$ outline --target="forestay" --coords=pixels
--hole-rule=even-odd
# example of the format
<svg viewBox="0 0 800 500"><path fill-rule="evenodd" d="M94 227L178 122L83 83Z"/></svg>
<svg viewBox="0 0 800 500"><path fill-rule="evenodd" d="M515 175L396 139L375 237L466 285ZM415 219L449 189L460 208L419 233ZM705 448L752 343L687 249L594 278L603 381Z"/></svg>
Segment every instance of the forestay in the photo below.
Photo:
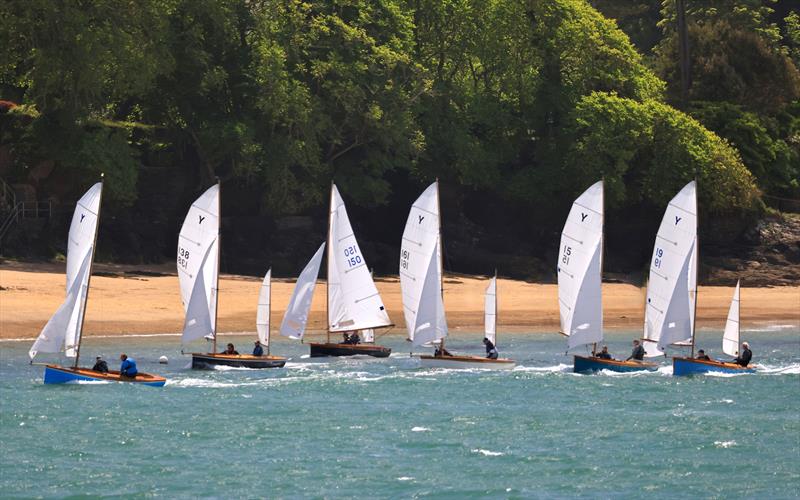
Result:
<svg viewBox="0 0 800 500"><path fill-rule="evenodd" d="M45 326L29 352L31 359L39 352L56 353L64 349L66 357L75 357L80 343L84 310L88 293L88 287L98 226L98 218L102 194L102 183L95 183L77 202L70 227L67 248L66 283L66 299Z"/></svg>
<svg viewBox="0 0 800 500"><path fill-rule="evenodd" d="M497 310L497 299L496 276L493 276L485 291L485 337L490 340L496 346L496 332Z"/></svg>
<svg viewBox="0 0 800 500"><path fill-rule="evenodd" d="M331 189L331 201L329 219L328 276L328 325L331 332L351 331L388 326L392 323L389 318L353 232L344 203L335 185Z"/></svg>
<svg viewBox="0 0 800 500"><path fill-rule="evenodd" d="M284 315L280 329L280 335L295 339L301 339L304 334L312 301L317 278L325 246L325 243L323 243L299 276L286 311Z"/></svg>
<svg viewBox="0 0 800 500"><path fill-rule="evenodd" d="M561 234L557 271L561 331L568 336L568 348L603 341L601 276L602 272L602 246L604 218L603 182L599 181L591 186L574 201Z"/></svg>
<svg viewBox="0 0 800 500"><path fill-rule="evenodd" d="M722 348L724 353L731 356L739 356L740 326L740 283L738 279L730 307L723 336Z"/></svg>
<svg viewBox="0 0 800 500"><path fill-rule="evenodd" d="M269 346L269 337L271 301L271 267L267 272L261 284L258 300L257 309L256 325L258 340L264 346Z"/></svg>
<svg viewBox="0 0 800 500"><path fill-rule="evenodd" d="M438 182L430 185L412 205L402 238L399 268L404 314L409 339L416 345L421 345L446 336L447 330L441 293L440 235L438 187ZM421 309L427 305L427 315L421 317ZM420 337L416 332L425 330L425 334Z"/></svg>
<svg viewBox="0 0 800 500"><path fill-rule="evenodd" d="M216 336L216 298L218 278L219 208L219 183L207 189L192 205L181 228L178 241L177 258L177 267L180 285L182 302L186 313L185 326L195 325L188 330L184 329L182 340L184 344L207 335Z"/></svg>
<svg viewBox="0 0 800 500"><path fill-rule="evenodd" d="M696 276L697 210L695 182L690 182L669 203L657 234L651 262L646 302L644 333L644 346L648 356L661 355L667 345L689 341L693 338L693 318L695 295Z"/></svg>

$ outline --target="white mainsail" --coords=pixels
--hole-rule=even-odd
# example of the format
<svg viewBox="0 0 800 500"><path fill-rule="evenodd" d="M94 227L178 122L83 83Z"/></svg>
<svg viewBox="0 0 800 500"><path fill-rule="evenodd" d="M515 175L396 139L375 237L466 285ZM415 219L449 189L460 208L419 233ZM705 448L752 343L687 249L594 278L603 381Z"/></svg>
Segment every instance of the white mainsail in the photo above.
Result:
<svg viewBox="0 0 800 500"><path fill-rule="evenodd" d="M694 181L687 184L670 202L663 217L656 239L650 269L645 312L644 339L644 346L648 356L656 356L662 354L667 345L689 341L693 338L693 321L696 279L697 253L697 216L696 185Z"/></svg>
<svg viewBox="0 0 800 500"><path fill-rule="evenodd" d="M730 307L723 336L722 348L724 353L733 356L739 356L740 326L740 283L738 279Z"/></svg>
<svg viewBox="0 0 800 500"><path fill-rule="evenodd" d="M446 336L447 328L441 293L441 261L438 181L430 185L412 205L402 238L399 272L400 277L405 320L409 338L416 345L422 345Z"/></svg>
<svg viewBox="0 0 800 500"><path fill-rule="evenodd" d="M329 224L328 270L328 327L331 332L353 331L388 326L391 322L359 247L349 220L345 206L336 186L332 184Z"/></svg>
<svg viewBox="0 0 800 500"><path fill-rule="evenodd" d="M78 201L72 219L68 237L66 275L66 299L45 326L29 352L32 360L38 352L56 353L63 348L67 357L76 357L81 338L83 314L86 305L91 267L98 227L99 212L102 195L102 181L93 185Z"/></svg>
<svg viewBox="0 0 800 500"><path fill-rule="evenodd" d="M280 329L280 335L295 339L302 339L307 323L317 278L325 246L324 242L298 277L293 293L284 315Z"/></svg>
<svg viewBox="0 0 800 500"><path fill-rule="evenodd" d="M257 309L256 325L258 340L264 346L269 346L270 313L271 307L270 303L271 299L271 267L267 272L261 284L258 300Z"/></svg>
<svg viewBox="0 0 800 500"><path fill-rule="evenodd" d="M560 242L558 267L558 287L561 330L568 337L568 348L603 341L602 289L602 248L604 217L603 182L599 181L591 186L574 201L563 229Z"/></svg>
<svg viewBox="0 0 800 500"><path fill-rule="evenodd" d="M204 192L191 206L181 228L178 241L177 258L177 265L182 301L186 314L182 340L184 344L208 335L216 336L216 299L218 276L219 208L219 183Z"/></svg>
<svg viewBox="0 0 800 500"><path fill-rule="evenodd" d="M496 332L497 310L497 299L496 274L491 280L485 291L485 337L492 342L492 344L496 345Z"/></svg>

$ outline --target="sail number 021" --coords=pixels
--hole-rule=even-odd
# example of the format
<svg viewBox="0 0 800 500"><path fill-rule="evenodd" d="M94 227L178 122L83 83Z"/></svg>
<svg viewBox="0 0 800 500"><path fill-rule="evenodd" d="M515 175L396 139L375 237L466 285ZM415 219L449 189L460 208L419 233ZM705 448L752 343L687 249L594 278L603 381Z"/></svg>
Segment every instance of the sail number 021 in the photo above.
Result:
<svg viewBox="0 0 800 500"><path fill-rule="evenodd" d="M359 252L357 246L353 245L353 246L346 247L343 251L345 257L345 261L348 265L348 267L352 267L358 265L362 263L362 259L360 255L358 255Z"/></svg>

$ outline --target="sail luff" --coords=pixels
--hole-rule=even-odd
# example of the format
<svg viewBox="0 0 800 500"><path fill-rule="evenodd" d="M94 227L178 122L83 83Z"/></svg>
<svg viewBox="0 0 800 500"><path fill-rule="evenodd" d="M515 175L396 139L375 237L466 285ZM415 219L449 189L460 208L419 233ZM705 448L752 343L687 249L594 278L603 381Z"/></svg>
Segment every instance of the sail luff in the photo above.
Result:
<svg viewBox="0 0 800 500"><path fill-rule="evenodd" d="M737 282L729 310L723 335L722 348L724 353L731 356L739 356L740 328L740 281Z"/></svg>
<svg viewBox="0 0 800 500"><path fill-rule="evenodd" d="M82 298L80 323L79 321L77 332L77 341L74 367L77 368L80 356L80 348L82 340L82 330L85 318L86 311L86 307L88 303L88 299L95 251L99 229L100 212L102 205L102 200L103 182L104 174L101 174L101 178L97 204L97 208L93 241L90 250L89 265L88 274L86 278L85 292L81 294Z"/></svg>
<svg viewBox="0 0 800 500"><path fill-rule="evenodd" d="M331 318L334 309L331 305L331 290L332 277L337 273L332 271L332 267L335 263L331 256L332 248L331 239L335 222L334 190L335 186L333 182L331 182L330 198L329 203L329 219L327 239L327 248L326 253L327 259L326 272L327 270L326 287L326 341L330 344L330 333L332 321Z"/></svg>
<svg viewBox="0 0 800 500"><path fill-rule="evenodd" d="M217 353L217 340L219 293L219 276L220 266L221 244L221 227L222 223L221 210L221 182L219 178L217 178L218 193L217 200L217 210L218 224L217 222L216 252L215 287L213 292L214 296L214 300L213 329L213 339L212 352Z"/></svg>

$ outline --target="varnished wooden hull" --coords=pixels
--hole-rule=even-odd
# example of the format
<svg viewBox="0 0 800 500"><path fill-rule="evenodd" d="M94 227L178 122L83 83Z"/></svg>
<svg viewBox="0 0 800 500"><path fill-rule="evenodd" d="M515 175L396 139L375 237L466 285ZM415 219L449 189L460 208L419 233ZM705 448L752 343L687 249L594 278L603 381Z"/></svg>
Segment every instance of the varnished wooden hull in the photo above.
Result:
<svg viewBox="0 0 800 500"><path fill-rule="evenodd" d="M506 370L512 370L516 365L514 360L502 358L498 359L493 359L476 356L439 356L421 355L420 360L421 366L427 368L473 369Z"/></svg>
<svg viewBox="0 0 800 500"><path fill-rule="evenodd" d="M97 372L87 368L76 368L64 367L56 365L46 365L44 373L44 384L51 384L75 383L84 382L118 382L140 384L155 387L161 387L165 385L166 379L157 375L140 372L134 377L122 377L118 371L110 371L106 373Z"/></svg>
<svg viewBox="0 0 800 500"><path fill-rule="evenodd" d="M603 370L607 370L622 373L644 371L654 371L658 369L659 365L655 363L632 361L607 360L594 357L587 357L575 355L573 372L577 373L591 373Z"/></svg>
<svg viewBox="0 0 800 500"><path fill-rule="evenodd" d="M215 366L222 366L246 368L257 369L276 368L283 367L288 359L282 357L265 355L261 356L247 355L236 355L205 353L192 353L192 369L214 369Z"/></svg>
<svg viewBox="0 0 800 500"><path fill-rule="evenodd" d="M381 358L389 357L392 349L381 346L372 344L350 344L328 343L310 343L310 357L332 357L346 356L363 355Z"/></svg>
<svg viewBox="0 0 800 500"><path fill-rule="evenodd" d="M684 376L714 372L731 374L752 373L756 371L754 366L743 367L734 363L715 361L710 361L681 357L673 357L673 376Z"/></svg>

